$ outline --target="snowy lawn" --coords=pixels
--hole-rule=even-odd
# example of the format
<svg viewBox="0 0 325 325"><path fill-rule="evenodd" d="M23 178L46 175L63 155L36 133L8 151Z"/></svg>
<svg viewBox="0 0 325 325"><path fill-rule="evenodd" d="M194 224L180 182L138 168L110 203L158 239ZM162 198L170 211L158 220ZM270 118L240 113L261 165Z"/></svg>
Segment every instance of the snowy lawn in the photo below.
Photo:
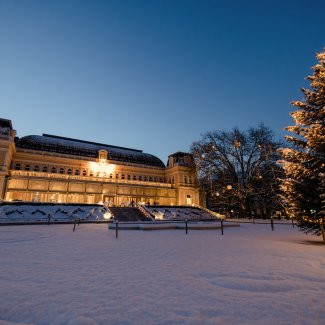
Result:
<svg viewBox="0 0 325 325"><path fill-rule="evenodd" d="M242 224L240 228L225 228L225 235L221 237L220 230L191 230L187 236L184 230L139 231L125 230L119 231L119 238L115 240L115 230L107 230L107 225L100 224L79 225L75 233L72 225L9 226L0 228L0 265L0 324L24 323L41 325L46 324L104 324L134 325L139 324L245 324L325 324L325 246L320 244L320 238L307 236L288 225L276 225L274 233L267 224Z"/></svg>

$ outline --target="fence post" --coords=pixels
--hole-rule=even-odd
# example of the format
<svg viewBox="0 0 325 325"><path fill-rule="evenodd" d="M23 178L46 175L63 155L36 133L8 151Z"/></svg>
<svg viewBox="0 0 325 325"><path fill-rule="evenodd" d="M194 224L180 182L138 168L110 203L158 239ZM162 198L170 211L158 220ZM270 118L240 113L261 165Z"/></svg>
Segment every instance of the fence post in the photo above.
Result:
<svg viewBox="0 0 325 325"><path fill-rule="evenodd" d="M274 227L273 216L271 216L271 225L272 231L274 231Z"/></svg>
<svg viewBox="0 0 325 325"><path fill-rule="evenodd" d="M292 226L294 229L294 222L293 217L291 218L292 222Z"/></svg>
<svg viewBox="0 0 325 325"><path fill-rule="evenodd" d="M48 217L48 227L50 225L51 215L49 213L47 217Z"/></svg>
<svg viewBox="0 0 325 325"><path fill-rule="evenodd" d="M118 238L118 220L116 220L116 238Z"/></svg>
<svg viewBox="0 0 325 325"><path fill-rule="evenodd" d="M74 221L74 225L73 232L75 232L76 224L76 218Z"/></svg>
<svg viewBox="0 0 325 325"><path fill-rule="evenodd" d="M185 224L186 234L188 234L188 221L189 220L185 219Z"/></svg>
<svg viewBox="0 0 325 325"><path fill-rule="evenodd" d="M221 232L222 236L224 233L223 220L222 218L221 220Z"/></svg>

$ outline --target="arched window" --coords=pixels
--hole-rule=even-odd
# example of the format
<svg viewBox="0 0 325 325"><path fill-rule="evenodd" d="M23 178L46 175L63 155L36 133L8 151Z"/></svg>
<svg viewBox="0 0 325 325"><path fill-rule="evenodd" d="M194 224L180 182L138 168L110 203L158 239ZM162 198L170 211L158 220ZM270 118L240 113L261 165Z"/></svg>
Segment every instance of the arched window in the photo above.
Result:
<svg viewBox="0 0 325 325"><path fill-rule="evenodd" d="M16 163L15 168L15 170L20 170L21 168L21 164L20 163Z"/></svg>
<svg viewBox="0 0 325 325"><path fill-rule="evenodd" d="M93 177L91 176L93 176L93 171L90 171L89 176Z"/></svg>
<svg viewBox="0 0 325 325"><path fill-rule="evenodd" d="M83 170L82 174L83 176L87 176L87 171L85 170Z"/></svg>
<svg viewBox="0 0 325 325"><path fill-rule="evenodd" d="M64 168L60 168L59 172L60 174L64 174Z"/></svg>
<svg viewBox="0 0 325 325"><path fill-rule="evenodd" d="M109 178L112 179L113 177L112 173L111 175L110 173Z"/></svg>
<svg viewBox="0 0 325 325"><path fill-rule="evenodd" d="M153 178L152 180L152 177L149 177L149 181L152 182Z"/></svg>
<svg viewBox="0 0 325 325"><path fill-rule="evenodd" d="M80 175L80 171L78 169L76 170L75 171L75 175L78 175L76 176Z"/></svg>
<svg viewBox="0 0 325 325"><path fill-rule="evenodd" d="M117 180L119 178L118 174L116 174L115 177Z"/></svg>
<svg viewBox="0 0 325 325"><path fill-rule="evenodd" d="M39 166L37 165L35 166L34 167L34 171L38 172L39 170Z"/></svg>
<svg viewBox="0 0 325 325"><path fill-rule="evenodd" d="M25 170L28 171L30 170L30 165L25 165Z"/></svg>
<svg viewBox="0 0 325 325"><path fill-rule="evenodd" d="M144 176L144 180L146 183L147 179L147 176Z"/></svg>
<svg viewBox="0 0 325 325"><path fill-rule="evenodd" d="M142 176L141 175L138 177L139 181L142 181Z"/></svg>
<svg viewBox="0 0 325 325"><path fill-rule="evenodd" d="M129 175L127 175L127 179L130 180L131 178L131 176Z"/></svg>
<svg viewBox="0 0 325 325"><path fill-rule="evenodd" d="M69 175L72 175L72 169L69 168L67 171L68 176Z"/></svg>
<svg viewBox="0 0 325 325"><path fill-rule="evenodd" d="M56 173L56 169L57 168L53 167L52 166L51 173Z"/></svg>
<svg viewBox="0 0 325 325"><path fill-rule="evenodd" d="M48 172L48 167L46 166L43 167L43 172Z"/></svg>
<svg viewBox="0 0 325 325"><path fill-rule="evenodd" d="M123 173L121 178L122 178L123 181L125 179L125 175Z"/></svg>
<svg viewBox="0 0 325 325"><path fill-rule="evenodd" d="M136 175L133 175L133 180L136 181L137 179Z"/></svg>

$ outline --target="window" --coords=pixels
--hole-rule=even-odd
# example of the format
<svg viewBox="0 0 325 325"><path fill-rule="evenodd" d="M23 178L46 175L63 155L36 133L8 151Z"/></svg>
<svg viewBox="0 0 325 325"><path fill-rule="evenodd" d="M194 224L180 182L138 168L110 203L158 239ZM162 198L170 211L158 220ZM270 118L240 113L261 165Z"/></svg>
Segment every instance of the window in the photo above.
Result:
<svg viewBox="0 0 325 325"><path fill-rule="evenodd" d="M152 180L152 177L149 177L149 181L152 182L153 178Z"/></svg>
<svg viewBox="0 0 325 325"><path fill-rule="evenodd" d="M48 172L48 167L46 166L43 167L43 172L46 172L44 173Z"/></svg>
<svg viewBox="0 0 325 325"><path fill-rule="evenodd" d="M64 174L64 168L60 168L59 172L60 174Z"/></svg>
<svg viewBox="0 0 325 325"><path fill-rule="evenodd" d="M144 176L144 180L146 183L147 179L147 176Z"/></svg>
<svg viewBox="0 0 325 325"><path fill-rule="evenodd" d="M136 181L137 179L136 175L133 175L133 180Z"/></svg>
<svg viewBox="0 0 325 325"><path fill-rule="evenodd" d="M123 173L121 178L122 178L123 181L125 179L125 175Z"/></svg>
<svg viewBox="0 0 325 325"><path fill-rule="evenodd" d="M57 168L53 167L52 166L51 173L56 173L56 169Z"/></svg>
<svg viewBox="0 0 325 325"><path fill-rule="evenodd" d="M159 182L163 183L161 182L163 182L163 179L161 178L159 178Z"/></svg>
<svg viewBox="0 0 325 325"><path fill-rule="evenodd" d="M87 176L87 171L85 170L83 170L82 174L83 176Z"/></svg>
<svg viewBox="0 0 325 325"><path fill-rule="evenodd" d="M130 180L131 178L131 176L129 175L127 175L127 179Z"/></svg>
<svg viewBox="0 0 325 325"><path fill-rule="evenodd" d="M16 163L15 168L15 170L20 170L21 168L21 164L20 163Z"/></svg>
<svg viewBox="0 0 325 325"><path fill-rule="evenodd" d="M30 169L30 165L26 165L25 168L26 171L29 171Z"/></svg>
<svg viewBox="0 0 325 325"><path fill-rule="evenodd" d="M184 183L187 184L187 176L184 176Z"/></svg>
<svg viewBox="0 0 325 325"><path fill-rule="evenodd" d="M75 171L75 175L78 175L76 176L80 175L80 171L78 169L76 170Z"/></svg>
<svg viewBox="0 0 325 325"><path fill-rule="evenodd" d="M113 177L113 175L111 173L109 177L111 180Z"/></svg>
<svg viewBox="0 0 325 325"><path fill-rule="evenodd" d="M72 175L72 169L68 169L67 173L68 175Z"/></svg>
<svg viewBox="0 0 325 325"><path fill-rule="evenodd" d="M91 176L93 176L93 171L90 171L89 176L93 177Z"/></svg>
<svg viewBox="0 0 325 325"><path fill-rule="evenodd" d="M34 171L38 172L39 170L39 166L36 165L34 168Z"/></svg>
<svg viewBox="0 0 325 325"><path fill-rule="evenodd" d="M139 181L142 181L142 176L140 176L138 177Z"/></svg>

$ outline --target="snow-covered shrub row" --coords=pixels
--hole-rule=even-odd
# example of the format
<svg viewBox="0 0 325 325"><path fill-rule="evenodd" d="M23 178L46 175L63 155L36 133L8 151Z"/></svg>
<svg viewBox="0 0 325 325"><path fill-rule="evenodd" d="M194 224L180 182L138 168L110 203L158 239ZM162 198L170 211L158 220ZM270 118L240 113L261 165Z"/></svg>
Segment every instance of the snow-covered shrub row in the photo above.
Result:
<svg viewBox="0 0 325 325"><path fill-rule="evenodd" d="M200 209L196 207L185 207L181 206L177 207L163 206L146 206L145 208L153 215L155 216L155 220L186 220L184 219L191 220L214 220L217 218L212 215L207 212L207 211Z"/></svg>
<svg viewBox="0 0 325 325"><path fill-rule="evenodd" d="M39 222L41 223L50 221L51 222L73 222L74 220L87 221L105 221L104 216L107 211L105 208L100 205L84 205L78 206L78 205L40 204L23 204L6 204L0 205L0 223L28 223L30 222L35 223Z"/></svg>

